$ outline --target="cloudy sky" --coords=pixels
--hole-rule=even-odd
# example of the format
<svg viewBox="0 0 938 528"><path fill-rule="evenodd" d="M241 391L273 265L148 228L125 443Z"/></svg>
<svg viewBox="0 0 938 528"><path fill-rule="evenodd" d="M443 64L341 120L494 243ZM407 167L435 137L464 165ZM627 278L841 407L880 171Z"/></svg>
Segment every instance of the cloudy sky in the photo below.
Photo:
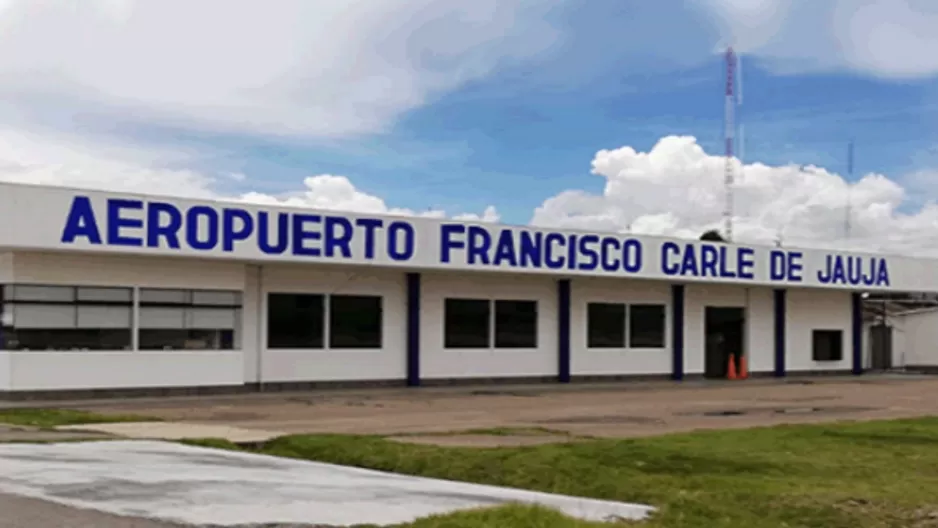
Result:
<svg viewBox="0 0 938 528"><path fill-rule="evenodd" d="M786 245L849 245L869 250L938 255L938 52L938 1L925 0L264 0L0 0L0 180L202 197L235 197L270 203L284 201L321 208L476 218L511 223L694 236L720 224L723 199L721 48L732 43L743 55L744 99L738 113L745 133L736 199L738 241L771 242L780 235ZM847 197L852 205L851 237L844 239ZM853 176L848 175L847 144L856 142Z"/></svg>

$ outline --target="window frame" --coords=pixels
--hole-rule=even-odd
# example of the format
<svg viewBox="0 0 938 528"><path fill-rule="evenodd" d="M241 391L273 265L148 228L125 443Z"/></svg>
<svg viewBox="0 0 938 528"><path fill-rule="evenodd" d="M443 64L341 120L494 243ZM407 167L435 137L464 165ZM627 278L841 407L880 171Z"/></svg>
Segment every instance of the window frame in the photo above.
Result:
<svg viewBox="0 0 938 528"><path fill-rule="evenodd" d="M492 319L491 326L491 336L490 343L492 349L501 350L537 349L539 340L539 304L537 300L523 299L503 299L492 299L491 315ZM503 305L508 303L521 304L528 304L533 305L533 335L530 337L534 340L530 344L526 343L517 344L513 343L505 343L499 344L499 336L504 334L499 334L499 304Z"/></svg>
<svg viewBox="0 0 938 528"><path fill-rule="evenodd" d="M323 293L301 292L273 291L266 291L264 302L265 342L265 350L327 350L329 325L329 319L328 308L329 310L328 294ZM276 296L301 297L309 297L318 300L319 308L319 327L320 329L318 339L312 345L298 346L272 346L271 337L271 299Z"/></svg>
<svg viewBox="0 0 938 528"><path fill-rule="evenodd" d="M627 347L630 349L645 350L660 350L668 348L668 312L667 305L663 303L639 302L629 304L626 316ZM636 346L633 342L634 338L633 331L634 330L633 319L636 307L643 308L651 308L660 309L661 313L660 345L650 345Z"/></svg>
<svg viewBox="0 0 938 528"><path fill-rule="evenodd" d="M628 326L629 318L629 305L624 302L592 301L586 302L586 314L587 320L585 338L586 336L586 348L599 350L624 349L628 348L628 342L629 330ZM619 317L621 324L621 343L617 344L594 344L591 340L591 310L592 306L601 307L614 307L621 308L621 316Z"/></svg>
<svg viewBox="0 0 938 528"><path fill-rule="evenodd" d="M0 350L27 352L117 351L131 352L135 351L135 288L131 286L73 284L23 283L12 282L0 284ZM53 332L77 334L126 334L126 339L120 338L122 345L105 347L93 346L71 346L59 348L8 348L11 334L15 338L19 333L38 334ZM73 326L57 328L29 326L17 329L16 322L16 306L57 306L70 308ZM82 307L115 307L128 310L128 327L84 327L80 325ZM17 289L46 288L68 292L67 298L18 298ZM128 293L129 299L82 299L80 293L84 290L110 290ZM99 337L95 342L104 342Z"/></svg>
<svg viewBox="0 0 938 528"><path fill-rule="evenodd" d="M812 330L811 338L812 350L812 361L822 363L834 363L844 361L844 349L845 333L843 329L820 328L816 328ZM829 353L836 357L828 358L819 358L818 341L819 337L826 335L829 338L836 336L836 340L831 342L836 344Z"/></svg>
<svg viewBox="0 0 938 528"><path fill-rule="evenodd" d="M487 298L469 297L444 297L443 302L443 319L442 324L443 350L476 350L481 349L488 350L492 348L494 337L493 333L494 329L493 310L492 300ZM450 340L450 303L471 303L478 306L485 305L485 331L484 346L479 346L474 343L457 343Z"/></svg>
<svg viewBox="0 0 938 528"><path fill-rule="evenodd" d="M244 294L243 290L175 287L146 287L135 287L135 351L162 351L166 352L187 351L230 351L239 349L238 342L239 334L243 332ZM223 310L233 311L234 323L232 328L190 328L185 321L190 310L198 309ZM184 328L143 328L140 321L142 311L148 309L183 309ZM184 343L194 339L193 335L214 333L213 341L222 344L218 347L206 347L144 346L144 334L180 334L176 338ZM204 303L196 300L198 293L221 293L234 295L234 303ZM183 294L181 301L161 300L153 301L144 299L147 292L179 292Z"/></svg>
<svg viewBox="0 0 938 528"><path fill-rule="evenodd" d="M350 293L346 294L326 294L325 322L325 336L326 348L330 350L379 350L384 348L384 323L385 319L384 296L380 295L372 295L361 293ZM335 309L334 301L338 298L343 299L377 300L377 342L362 344L342 343L336 344Z"/></svg>

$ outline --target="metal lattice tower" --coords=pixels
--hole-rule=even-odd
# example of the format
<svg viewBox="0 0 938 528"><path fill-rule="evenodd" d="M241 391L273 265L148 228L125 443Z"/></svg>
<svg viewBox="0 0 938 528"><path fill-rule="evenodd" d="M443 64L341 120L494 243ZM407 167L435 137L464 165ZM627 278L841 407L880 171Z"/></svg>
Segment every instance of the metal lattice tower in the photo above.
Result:
<svg viewBox="0 0 938 528"><path fill-rule="evenodd" d="M735 182L735 178L733 161L734 153L735 123L735 109L736 105L735 94L735 85L737 58L731 46L725 53L726 76L725 83L725 104L724 127L725 155L724 189L725 193L725 207L723 212L725 237L726 241L732 241L733 233L733 189Z"/></svg>

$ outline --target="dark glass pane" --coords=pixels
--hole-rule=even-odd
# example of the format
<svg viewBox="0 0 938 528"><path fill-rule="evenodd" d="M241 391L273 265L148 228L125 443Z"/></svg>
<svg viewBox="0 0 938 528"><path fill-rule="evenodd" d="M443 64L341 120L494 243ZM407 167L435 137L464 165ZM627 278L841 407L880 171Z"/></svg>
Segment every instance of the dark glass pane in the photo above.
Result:
<svg viewBox="0 0 938 528"><path fill-rule="evenodd" d="M589 303L587 307L588 316L587 329L587 348L626 348L625 334L626 318L626 308L624 304L603 303Z"/></svg>
<svg viewBox="0 0 938 528"><path fill-rule="evenodd" d="M289 294L273 293L268 295L267 320L268 331L267 336L268 348L277 349L319 349L324 347L324 296L315 294Z"/></svg>
<svg viewBox="0 0 938 528"><path fill-rule="evenodd" d="M843 358L843 332L840 330L813 330L813 337L812 357L814 361L841 361Z"/></svg>
<svg viewBox="0 0 938 528"><path fill-rule="evenodd" d="M330 300L330 329L329 348L346 349L367 349L382 348L382 297L376 296L331 295Z"/></svg>
<svg viewBox="0 0 938 528"><path fill-rule="evenodd" d="M537 348L537 301L496 300L495 305L495 348Z"/></svg>
<svg viewBox="0 0 938 528"><path fill-rule="evenodd" d="M647 305L637 304L629 306L629 336L630 348L663 348L665 344L665 305Z"/></svg>
<svg viewBox="0 0 938 528"><path fill-rule="evenodd" d="M446 299L444 304L444 348L490 348L490 301L474 299Z"/></svg>

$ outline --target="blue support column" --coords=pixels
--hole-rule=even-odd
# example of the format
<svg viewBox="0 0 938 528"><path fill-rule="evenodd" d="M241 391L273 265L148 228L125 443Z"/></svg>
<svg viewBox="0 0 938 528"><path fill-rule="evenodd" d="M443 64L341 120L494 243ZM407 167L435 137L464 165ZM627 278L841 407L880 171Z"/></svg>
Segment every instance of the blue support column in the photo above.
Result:
<svg viewBox="0 0 938 528"><path fill-rule="evenodd" d="M785 289L776 289L774 292L774 373L775 377L786 377L786 315L787 293Z"/></svg>
<svg viewBox="0 0 938 528"><path fill-rule="evenodd" d="M862 306L862 298L860 293L852 293L852 373L855 375L860 375L864 372L862 363L863 357L863 329Z"/></svg>
<svg viewBox="0 0 938 528"><path fill-rule="evenodd" d="M417 273L406 273L406 356L407 386L416 387L421 385L420 366L420 329L421 307L420 303L421 297L421 275Z"/></svg>
<svg viewBox="0 0 938 528"><path fill-rule="evenodd" d="M571 303L571 281L568 279L562 279L557 281L558 302L558 318L557 322L558 334L558 382L563 383L569 383L571 380L571 360L570 337Z"/></svg>
<svg viewBox="0 0 938 528"><path fill-rule="evenodd" d="M682 380L684 376L684 331L685 323L684 318L685 286L676 284L672 286L672 301L671 305L672 311L672 379L676 381Z"/></svg>

